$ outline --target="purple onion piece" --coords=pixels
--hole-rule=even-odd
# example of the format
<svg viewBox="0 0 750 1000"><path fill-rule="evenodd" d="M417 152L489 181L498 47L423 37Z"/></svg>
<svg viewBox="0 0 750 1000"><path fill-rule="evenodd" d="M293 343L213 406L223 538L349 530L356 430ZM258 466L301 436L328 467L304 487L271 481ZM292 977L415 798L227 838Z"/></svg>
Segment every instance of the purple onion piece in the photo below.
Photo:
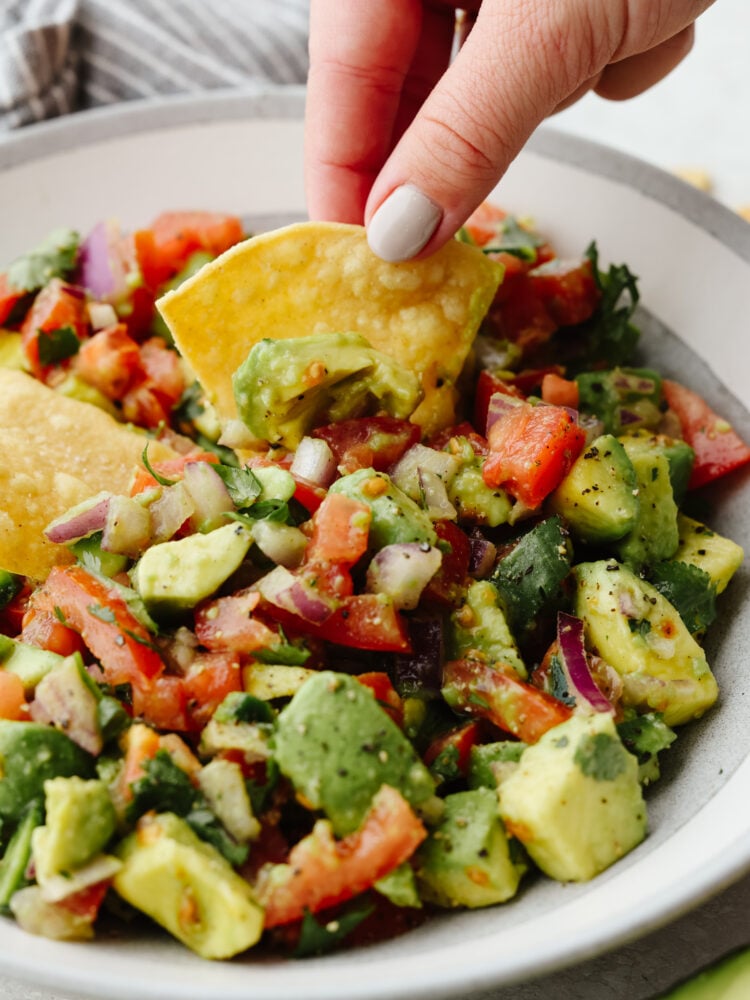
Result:
<svg viewBox="0 0 750 1000"><path fill-rule="evenodd" d="M596 684L588 665L584 643L583 622L579 618L559 611L557 621L557 635L562 663L576 698L584 700L595 711L612 713L615 709Z"/></svg>
<svg viewBox="0 0 750 1000"><path fill-rule="evenodd" d="M43 531L49 541L60 544L67 544L72 543L104 529L106 523L111 494L105 493L77 505L53 521Z"/></svg>
<svg viewBox="0 0 750 1000"><path fill-rule="evenodd" d="M335 603L327 601L314 589L305 583L283 566L277 566L276 568L256 582L254 587L266 601L312 624L319 624L326 620L335 610Z"/></svg>
<svg viewBox="0 0 750 1000"><path fill-rule="evenodd" d="M170 540L183 524L193 515L196 508L183 480L172 485L164 488L159 496L149 506L152 523L152 542L157 543Z"/></svg>
<svg viewBox="0 0 750 1000"><path fill-rule="evenodd" d="M488 408L486 424L483 433L487 436L492 426L506 414L520 405L524 405L524 401L500 392L491 394Z"/></svg>
<svg viewBox="0 0 750 1000"><path fill-rule="evenodd" d="M469 574L476 579L484 579L489 576L494 566L497 553L497 546L482 536L480 532L475 530L469 536L470 547Z"/></svg>
<svg viewBox="0 0 750 1000"><path fill-rule="evenodd" d="M410 617L408 627L413 652L409 654L395 654L393 662L393 677L394 685L402 696L435 696L439 694L442 683L443 664L445 659L444 646L444 623L441 615L424 613Z"/></svg>
<svg viewBox="0 0 750 1000"><path fill-rule="evenodd" d="M224 482L210 462L202 461L186 462L183 481L196 509L191 516L191 524L195 530L209 530L226 522L224 515L235 510L235 506Z"/></svg>
<svg viewBox="0 0 750 1000"><path fill-rule="evenodd" d="M621 407L618 411L618 419L621 427L626 427L634 424L643 422L643 417L634 411Z"/></svg>
<svg viewBox="0 0 750 1000"><path fill-rule="evenodd" d="M99 222L89 233L81 245L79 252L77 282L86 289L94 298L115 304L127 298L130 286L128 273L123 256L118 252L117 245L121 236L118 225L110 222Z"/></svg>
<svg viewBox="0 0 750 1000"><path fill-rule="evenodd" d="M385 546L373 557L367 570L366 585L367 592L384 594L389 597L397 608L411 610L417 607L423 590L440 567L443 556L438 548L412 542L410 543L396 543Z"/></svg>

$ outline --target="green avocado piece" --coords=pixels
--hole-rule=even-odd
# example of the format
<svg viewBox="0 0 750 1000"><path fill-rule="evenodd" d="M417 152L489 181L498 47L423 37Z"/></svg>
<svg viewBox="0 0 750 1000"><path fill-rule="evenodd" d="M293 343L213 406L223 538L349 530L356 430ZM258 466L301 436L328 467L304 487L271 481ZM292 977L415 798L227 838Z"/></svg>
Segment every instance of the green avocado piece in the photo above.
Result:
<svg viewBox="0 0 750 1000"><path fill-rule="evenodd" d="M154 545L145 552L134 569L134 585L149 612L155 615L177 613L188 610L215 592L220 585L238 569L249 549L252 541L251 533L241 524L233 523L225 525L205 534L198 533L183 538Z"/></svg>
<svg viewBox="0 0 750 1000"><path fill-rule="evenodd" d="M32 836L35 830L42 821L43 811L41 800L35 800L29 803L6 848L0 864L0 912L5 911L14 893L27 883L26 874L31 854Z"/></svg>
<svg viewBox="0 0 750 1000"><path fill-rule="evenodd" d="M263 911L247 881L237 874L217 850L196 836L185 821L172 813L143 817L137 830L122 842L116 852L123 864L112 881L114 888L128 903L145 913L199 955L208 959L226 959L246 950L258 942L263 930Z"/></svg>
<svg viewBox="0 0 750 1000"><path fill-rule="evenodd" d="M576 376L579 393L579 410L595 416L603 422L605 432L617 435L638 427L655 428L663 417L660 407L662 396L662 379L654 370L642 368L615 368L607 371L583 372Z"/></svg>
<svg viewBox="0 0 750 1000"><path fill-rule="evenodd" d="M20 678L27 694L32 692L46 674L60 665L65 658L54 652L27 645L19 641L0 634L0 665L3 669L15 674Z"/></svg>
<svg viewBox="0 0 750 1000"><path fill-rule="evenodd" d="M86 778L94 775L94 759L60 731L40 723L20 721L0 720L0 818L14 821L19 819L28 803L35 798L43 799L45 781L58 777L69 777L75 775Z"/></svg>
<svg viewBox="0 0 750 1000"><path fill-rule="evenodd" d="M669 461L664 451L649 440L631 436L625 436L620 439L624 449L634 468L637 482L639 506L637 519L633 527L615 546L618 558L638 569L673 556L678 546L677 508L671 483Z"/></svg>
<svg viewBox="0 0 750 1000"><path fill-rule="evenodd" d="M390 544L410 542L425 543L435 547L437 536L431 520L423 509L392 482L387 474L369 468L358 470L335 481L328 492L344 494L369 506L372 513L369 535L370 548L379 549Z"/></svg>
<svg viewBox="0 0 750 1000"><path fill-rule="evenodd" d="M706 660L705 652L692 636L677 611L657 589L626 567L612 560L578 564L573 570L576 583L575 614L583 620L587 647L601 657L619 673L623 682L623 701L625 705L661 712L667 726L679 725L700 716L717 700L718 686Z"/></svg>
<svg viewBox="0 0 750 1000"><path fill-rule="evenodd" d="M575 716L545 733L538 742L524 750L517 767L499 787L500 812L507 827L522 843L539 868L549 876L561 881L585 881L591 879L636 846L645 837L647 820L638 773L638 761L622 745L609 713L591 713Z"/></svg>
<svg viewBox="0 0 750 1000"><path fill-rule="evenodd" d="M469 787L473 789L481 787L492 789L497 789L502 781L514 771L527 744L520 741L503 740L485 744L477 744L471 747L467 780Z"/></svg>
<svg viewBox="0 0 750 1000"><path fill-rule="evenodd" d="M476 650L483 654L489 662L510 664L521 678L526 678L527 671L507 622L505 613L498 603L499 593L490 581L478 580L472 582L466 592L464 605L451 615L448 638L451 660L469 656Z"/></svg>
<svg viewBox="0 0 750 1000"><path fill-rule="evenodd" d="M434 779L400 729L379 705L370 690L349 675L323 671L307 681L278 716L275 743L275 758L280 768L310 808L322 810L331 822L335 835L343 836L359 828L380 786L387 784L398 790L417 811L433 810L436 805Z"/></svg>
<svg viewBox="0 0 750 1000"><path fill-rule="evenodd" d="M295 449L303 436L314 427L384 410L395 417L406 418L415 410L422 397L418 377L372 346L362 334L350 332L316 334L284 340L263 339L256 344L233 376L234 396L240 416L251 432L261 439Z"/></svg>
<svg viewBox="0 0 750 1000"><path fill-rule="evenodd" d="M743 948L732 952L713 965L709 967L667 993L660 996L657 1000L745 1000L750 994L750 948Z"/></svg>
<svg viewBox="0 0 750 1000"><path fill-rule="evenodd" d="M587 544L607 543L621 538L634 528L640 510L635 470L622 445L612 434L597 437L578 457L561 483L548 498L547 505L549 510L564 517L574 537Z"/></svg>
<svg viewBox="0 0 750 1000"><path fill-rule="evenodd" d="M743 548L733 541L714 532L704 524L679 512L677 519L679 543L673 557L674 560L695 566L707 573L718 594L723 592L743 561L744 555Z"/></svg>
<svg viewBox="0 0 750 1000"><path fill-rule="evenodd" d="M106 785L98 779L86 780L73 776L51 779L44 783L46 823L36 828L32 837L32 850L37 881L41 885L56 875L66 875L82 867L102 851L114 833L116 826L115 810Z"/></svg>
<svg viewBox="0 0 750 1000"><path fill-rule="evenodd" d="M512 860L508 840L499 812L497 795L489 789L479 788L449 795L445 799L445 812L440 823L418 850L415 858L417 879L421 897L440 906L477 908L503 902L515 894L524 868Z"/></svg>

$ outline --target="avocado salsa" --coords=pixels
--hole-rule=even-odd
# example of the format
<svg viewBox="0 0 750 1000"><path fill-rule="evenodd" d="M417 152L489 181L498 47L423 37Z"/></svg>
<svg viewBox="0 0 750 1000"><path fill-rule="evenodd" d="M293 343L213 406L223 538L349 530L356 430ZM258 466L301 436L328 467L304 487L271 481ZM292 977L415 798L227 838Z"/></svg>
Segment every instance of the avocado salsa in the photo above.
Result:
<svg viewBox="0 0 750 1000"><path fill-rule="evenodd" d="M624 265L601 270L595 244L577 260L563 260L531 225L484 204L456 237L503 275L455 386L448 385L422 326L424 366L441 392L455 389L452 419L437 429L409 421L424 395L425 380L348 330L256 342L232 377L238 420L223 420L173 345L178 336L154 305L246 237L237 218L206 213L166 213L135 234L102 224L83 241L59 231L0 275L0 366L23 371L49 388L51 411L61 394L107 410L142 435L143 452L126 493L104 490L50 521L44 534L58 556L44 579L0 568L0 908L31 934L81 940L139 911L203 958L227 959L261 943L298 958L408 929L439 909L489 907L512 899L522 881L545 876L562 882L591 880L647 836L647 791L681 726L709 711L719 692L702 644L744 553L690 513L692 491L750 461L750 449L696 393L650 369L635 366L637 280Z"/></svg>

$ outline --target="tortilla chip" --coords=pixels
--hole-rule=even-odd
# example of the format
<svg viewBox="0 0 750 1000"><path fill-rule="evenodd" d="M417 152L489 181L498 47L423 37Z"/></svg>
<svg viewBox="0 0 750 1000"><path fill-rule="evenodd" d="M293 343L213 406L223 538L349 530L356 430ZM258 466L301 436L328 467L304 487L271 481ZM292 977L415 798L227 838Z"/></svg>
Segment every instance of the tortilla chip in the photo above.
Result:
<svg viewBox="0 0 750 1000"><path fill-rule="evenodd" d="M156 303L180 350L223 420L238 417L230 378L259 339L284 339L326 332L359 332L376 348L419 375L425 398L411 418L429 432L452 422L457 394L454 386L502 276L502 267L474 247L452 240L429 259L394 264L381 261L368 247L364 227L333 223L300 223L258 236L233 247Z"/></svg>
<svg viewBox="0 0 750 1000"><path fill-rule="evenodd" d="M2 443L2 462L0 466L0 568L41 580L55 564L73 561L67 548L47 541L42 531L52 520L74 505L100 491L127 492L133 469L139 463L147 438L117 423L112 417L95 407L60 395L24 373L0 369L0 439ZM149 459L160 460L174 456L174 451L157 442L149 444Z"/></svg>

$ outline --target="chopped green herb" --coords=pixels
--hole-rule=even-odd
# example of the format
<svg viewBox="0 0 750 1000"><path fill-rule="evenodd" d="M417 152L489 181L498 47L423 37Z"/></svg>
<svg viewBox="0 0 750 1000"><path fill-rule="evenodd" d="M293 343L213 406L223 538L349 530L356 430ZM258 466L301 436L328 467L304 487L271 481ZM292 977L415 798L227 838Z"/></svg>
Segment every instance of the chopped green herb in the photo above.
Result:
<svg viewBox="0 0 750 1000"><path fill-rule="evenodd" d="M103 607L97 604L88 605L87 611L95 617L103 622L112 623L115 621L115 615L111 608Z"/></svg>
<svg viewBox="0 0 750 1000"><path fill-rule="evenodd" d="M75 231L68 229L56 229L47 236L36 248L16 259L8 268L7 275L9 284L16 289L29 292L38 290L55 277L63 278L70 274L76 266L80 237Z"/></svg>
<svg viewBox="0 0 750 1000"><path fill-rule="evenodd" d="M146 469L161 486L170 486L175 484L177 480L168 479L154 470L148 458L148 445L147 443L143 450L141 457L143 464Z"/></svg>
<svg viewBox="0 0 750 1000"><path fill-rule="evenodd" d="M574 757L575 762L585 775L599 781L612 781L626 768L626 753L620 741L607 733L597 733L587 737L578 744Z"/></svg>
<svg viewBox="0 0 750 1000"><path fill-rule="evenodd" d="M307 909L302 921L299 940L294 955L297 959L325 953L335 948L364 920L375 910L373 905L359 903L357 906L339 914L325 923L319 923Z"/></svg>
<svg viewBox="0 0 750 1000"><path fill-rule="evenodd" d="M38 351L39 361L42 366L54 365L77 354L80 347L80 341L72 326L67 325L50 331L38 330Z"/></svg>
<svg viewBox="0 0 750 1000"><path fill-rule="evenodd" d="M262 491L262 484L252 470L246 467L242 468L218 464L213 467L225 484L232 500L238 509L243 510L253 505L255 501Z"/></svg>

